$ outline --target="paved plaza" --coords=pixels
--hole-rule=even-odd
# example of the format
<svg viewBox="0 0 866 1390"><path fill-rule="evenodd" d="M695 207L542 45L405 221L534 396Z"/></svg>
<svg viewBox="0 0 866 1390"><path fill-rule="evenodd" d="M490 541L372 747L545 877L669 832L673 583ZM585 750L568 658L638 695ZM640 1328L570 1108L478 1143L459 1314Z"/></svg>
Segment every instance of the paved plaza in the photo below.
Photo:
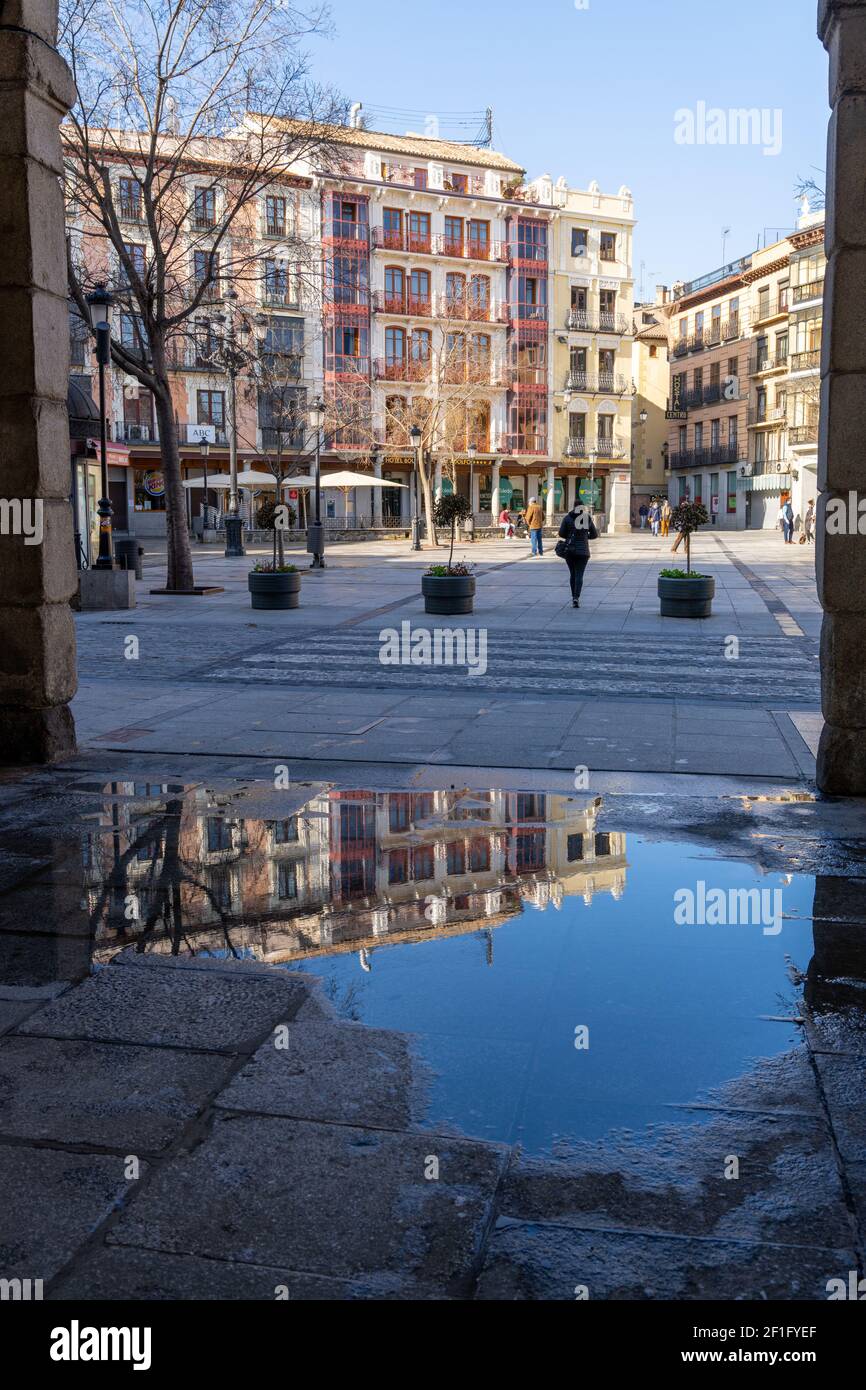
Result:
<svg viewBox="0 0 866 1390"><path fill-rule="evenodd" d="M485 633L485 669L381 664L382 632L437 627L423 612L419 577L431 557L413 555L405 541L331 546L324 574L305 573L299 609L288 612L252 612L245 580L251 561L196 551L197 580L222 586L225 592L207 597L166 598L149 594L161 575L159 552L148 555L135 611L80 616L77 626L82 680L74 708L80 743L109 749L308 761L373 762L567 770L579 764L599 773L633 772L755 776L791 781L812 777L819 730L818 609L812 548L784 547L778 534L700 534L694 545L694 566L717 580L713 617L689 622L659 617L656 581L659 567L680 562L666 543L646 533L596 542L579 611L570 606L566 566L551 552L531 559L526 541L479 542L456 550L476 568L477 590L473 617L444 619L439 625ZM131 660L129 637L139 639Z"/></svg>

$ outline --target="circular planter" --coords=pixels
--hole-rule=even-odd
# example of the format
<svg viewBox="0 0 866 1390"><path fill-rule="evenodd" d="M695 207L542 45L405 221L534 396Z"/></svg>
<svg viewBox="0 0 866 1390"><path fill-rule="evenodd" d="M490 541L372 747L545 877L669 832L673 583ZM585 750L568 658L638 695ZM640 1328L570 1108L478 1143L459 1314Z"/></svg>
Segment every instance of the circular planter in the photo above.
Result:
<svg viewBox="0 0 866 1390"><path fill-rule="evenodd" d="M658 592L661 616L680 618L705 618L711 616L712 605L715 589L715 582L713 577L696 577L685 579L668 578L659 576L658 581Z"/></svg>
<svg viewBox="0 0 866 1390"><path fill-rule="evenodd" d="M274 573L262 572L249 572L248 577L248 586L251 596L251 608L256 609L293 609L299 606L301 579L301 572Z"/></svg>
<svg viewBox="0 0 866 1390"><path fill-rule="evenodd" d="M473 612L475 588L475 578L471 575L453 575L439 576L423 575L422 580L422 594L425 600L425 612L433 614L465 614Z"/></svg>

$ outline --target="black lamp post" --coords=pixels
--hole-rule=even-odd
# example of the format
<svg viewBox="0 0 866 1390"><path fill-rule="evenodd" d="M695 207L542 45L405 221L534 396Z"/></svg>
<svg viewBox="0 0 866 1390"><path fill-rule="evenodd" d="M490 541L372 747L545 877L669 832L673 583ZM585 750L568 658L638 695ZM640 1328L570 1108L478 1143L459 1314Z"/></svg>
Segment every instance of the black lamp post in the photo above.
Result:
<svg viewBox="0 0 866 1390"><path fill-rule="evenodd" d="M96 285L92 292L86 297L90 313L91 323L96 339L96 353L99 372L100 452L102 497L98 501L99 531L98 557L94 565L96 569L113 569L112 524L112 510L109 497L107 450L107 431L105 375L110 362L111 329L114 300L103 282Z"/></svg>
<svg viewBox="0 0 866 1390"><path fill-rule="evenodd" d="M320 469L321 433L325 417L325 407L321 397L317 396L309 411L309 423L315 438L315 520L308 525L307 550L314 555L310 569L321 569L325 568L324 555L324 529L321 517L321 474Z"/></svg>
<svg viewBox="0 0 866 1390"><path fill-rule="evenodd" d="M411 550L416 551L421 551L420 532L419 499L420 471L420 452L422 440L422 432L418 425L413 425L409 432L414 454L413 477L413 512L411 522Z"/></svg>
<svg viewBox="0 0 866 1390"><path fill-rule="evenodd" d="M208 480L207 465L210 447L210 443L205 437L199 440L200 455L202 460L204 496L202 515L203 522L202 539L204 541L204 532L207 528L208 512Z"/></svg>
<svg viewBox="0 0 866 1390"><path fill-rule="evenodd" d="M214 360L228 376L228 429L230 484L225 520L226 536L225 557L237 557L245 555L243 543L243 519L240 513L237 478L237 454L236 383L238 374L247 363L249 354L239 343L235 320L237 293L228 289L223 296L228 313L213 315L213 321L217 328L217 343ZM240 322L241 335L249 332L249 324L242 318Z"/></svg>

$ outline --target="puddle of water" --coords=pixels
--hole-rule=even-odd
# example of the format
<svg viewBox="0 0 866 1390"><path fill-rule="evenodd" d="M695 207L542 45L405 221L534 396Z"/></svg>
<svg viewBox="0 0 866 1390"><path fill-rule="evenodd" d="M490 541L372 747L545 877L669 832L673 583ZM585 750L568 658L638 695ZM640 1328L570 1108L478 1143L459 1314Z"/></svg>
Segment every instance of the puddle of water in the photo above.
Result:
<svg viewBox="0 0 866 1390"><path fill-rule="evenodd" d="M90 962L97 969L121 949L252 958L318 975L340 1016L411 1033L429 1081L423 1124L521 1144L533 1155L619 1131L701 1120L701 1111L683 1108L797 1045L798 992L790 971L805 971L812 957L813 876L767 873L742 857L723 857L702 844L621 833L609 825L602 798L492 791L381 792L317 786L232 785L117 782L79 785L75 790L105 797L96 822L88 821L73 889L91 923Z"/></svg>

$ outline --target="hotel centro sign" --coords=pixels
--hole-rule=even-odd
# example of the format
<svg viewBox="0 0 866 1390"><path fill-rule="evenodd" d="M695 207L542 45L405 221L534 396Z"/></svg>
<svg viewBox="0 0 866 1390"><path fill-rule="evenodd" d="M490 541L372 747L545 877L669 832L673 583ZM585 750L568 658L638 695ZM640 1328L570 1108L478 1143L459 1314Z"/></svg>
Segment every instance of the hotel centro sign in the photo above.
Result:
<svg viewBox="0 0 866 1390"><path fill-rule="evenodd" d="M672 393L669 402L669 407L665 413L665 420L688 420L688 411L683 408L682 404L680 388L680 377L675 375L672 379Z"/></svg>

